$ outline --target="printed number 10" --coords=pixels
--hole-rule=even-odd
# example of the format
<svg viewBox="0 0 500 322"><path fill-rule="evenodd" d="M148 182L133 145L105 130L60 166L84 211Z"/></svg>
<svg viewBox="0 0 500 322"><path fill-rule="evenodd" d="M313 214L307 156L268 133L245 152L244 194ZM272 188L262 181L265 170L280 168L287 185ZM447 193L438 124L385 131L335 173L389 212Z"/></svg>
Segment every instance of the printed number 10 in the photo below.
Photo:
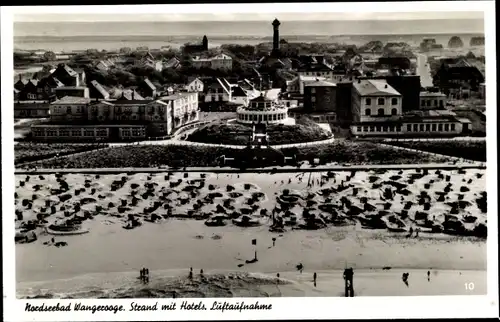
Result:
<svg viewBox="0 0 500 322"><path fill-rule="evenodd" d="M471 283L465 283L464 286L465 284L465 289L471 291L469 290L473 290L475 286L474 283L470 282Z"/></svg>

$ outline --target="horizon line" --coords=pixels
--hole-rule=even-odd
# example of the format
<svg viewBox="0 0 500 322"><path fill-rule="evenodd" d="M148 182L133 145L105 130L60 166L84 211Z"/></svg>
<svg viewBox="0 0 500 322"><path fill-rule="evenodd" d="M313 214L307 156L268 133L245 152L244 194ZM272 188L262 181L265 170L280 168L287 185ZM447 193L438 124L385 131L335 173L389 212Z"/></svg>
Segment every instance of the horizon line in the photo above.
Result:
<svg viewBox="0 0 500 322"><path fill-rule="evenodd" d="M93 20L63 20L59 21L49 20L39 20L35 21L21 20L14 20L13 23L89 23L133 23L156 22L163 22L167 23L174 22L184 22L188 23L197 22L215 23L226 22L242 23L249 22L259 22L270 21L267 19L245 20L236 20L238 19L230 20L185 20L179 19L181 20ZM310 21L325 22L331 21L332 22L364 21L369 22L408 21L453 20L484 20L484 18L471 17L463 18L454 18L444 17L440 18L436 17L437 18L430 18L392 19L333 19L329 20L327 19L323 20L313 19L308 20L306 19L292 19L288 20L284 19L279 20L283 22L306 22Z"/></svg>

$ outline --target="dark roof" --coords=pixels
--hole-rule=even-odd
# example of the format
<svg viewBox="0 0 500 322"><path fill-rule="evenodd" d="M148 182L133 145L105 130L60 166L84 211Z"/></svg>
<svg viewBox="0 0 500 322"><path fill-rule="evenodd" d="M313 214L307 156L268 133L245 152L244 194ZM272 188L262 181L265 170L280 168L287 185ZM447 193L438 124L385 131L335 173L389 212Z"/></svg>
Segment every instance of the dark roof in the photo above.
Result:
<svg viewBox="0 0 500 322"><path fill-rule="evenodd" d="M91 80L91 85L101 94L103 98L106 98L110 96L110 94L104 88L100 83L95 80L93 80L92 82Z"/></svg>
<svg viewBox="0 0 500 322"><path fill-rule="evenodd" d="M252 99L251 102L268 102L273 101L273 100L262 94L261 95L257 97Z"/></svg>
<svg viewBox="0 0 500 322"><path fill-rule="evenodd" d="M150 103L154 101L152 100L138 100L122 99L118 99L114 101L107 101L107 103L121 105L145 105Z"/></svg>
<svg viewBox="0 0 500 322"><path fill-rule="evenodd" d="M324 64L320 63L316 64L305 64L299 67L298 70L299 72L304 71L310 72L323 71L332 71L332 68L331 68Z"/></svg>
<svg viewBox="0 0 500 322"><path fill-rule="evenodd" d="M239 97L244 96L246 97L247 95L245 91L239 86L235 86L237 87L232 87L232 95L235 96Z"/></svg>

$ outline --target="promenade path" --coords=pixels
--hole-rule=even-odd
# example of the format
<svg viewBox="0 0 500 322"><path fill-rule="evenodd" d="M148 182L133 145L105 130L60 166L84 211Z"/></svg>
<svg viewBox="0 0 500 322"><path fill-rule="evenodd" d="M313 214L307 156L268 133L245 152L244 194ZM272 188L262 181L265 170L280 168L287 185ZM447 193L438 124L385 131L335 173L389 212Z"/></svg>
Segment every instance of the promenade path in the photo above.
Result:
<svg viewBox="0 0 500 322"><path fill-rule="evenodd" d="M478 142L482 141L486 141L486 137L455 137L453 138L406 138L402 139L396 138L387 138L382 140L385 142L389 142L408 141L451 141L449 140L458 141L474 141Z"/></svg>
<svg viewBox="0 0 500 322"><path fill-rule="evenodd" d="M273 167L241 170L241 169L226 167L191 167L179 169L179 168L160 167L152 168L93 168L71 169L67 168L63 169L52 169L48 168L40 169L16 169L14 174L19 175L27 174L32 175L64 173L99 174L143 173L185 172L235 173L267 173L271 172L280 173L288 173L340 171L360 171L383 170L409 170L416 169L439 170L479 169L486 169L486 163L476 162L474 163L440 163L418 164L373 164L351 165L334 165L308 166L295 167L289 166L274 168Z"/></svg>

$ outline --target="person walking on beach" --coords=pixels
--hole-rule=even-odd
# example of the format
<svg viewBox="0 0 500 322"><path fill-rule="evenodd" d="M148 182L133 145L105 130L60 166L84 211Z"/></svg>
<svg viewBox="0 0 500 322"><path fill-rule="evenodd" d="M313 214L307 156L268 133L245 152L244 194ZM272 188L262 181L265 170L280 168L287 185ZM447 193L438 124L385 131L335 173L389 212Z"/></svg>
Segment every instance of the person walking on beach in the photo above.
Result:
<svg viewBox="0 0 500 322"><path fill-rule="evenodd" d="M273 248L275 246L276 238L274 237L272 238Z"/></svg>
<svg viewBox="0 0 500 322"><path fill-rule="evenodd" d="M193 269L194 268L190 267L189 278L191 281L193 278Z"/></svg>
<svg viewBox="0 0 500 322"><path fill-rule="evenodd" d="M203 269L200 269L200 275L203 279L204 272Z"/></svg>
<svg viewBox="0 0 500 322"><path fill-rule="evenodd" d="M411 237L413 234L413 227L410 227L409 231L409 235L408 233L407 237Z"/></svg>
<svg viewBox="0 0 500 322"><path fill-rule="evenodd" d="M145 268L145 283L149 283L149 269L147 268Z"/></svg>
<svg viewBox="0 0 500 322"><path fill-rule="evenodd" d="M419 238L418 237L420 230L420 228L417 227L415 231L416 235L415 233L415 238Z"/></svg>
<svg viewBox="0 0 500 322"><path fill-rule="evenodd" d="M314 272L313 277L314 287L316 287L317 283L316 285L317 279L317 274L318 273Z"/></svg>
<svg viewBox="0 0 500 322"><path fill-rule="evenodd" d="M427 271L427 278L430 283L430 271Z"/></svg>

